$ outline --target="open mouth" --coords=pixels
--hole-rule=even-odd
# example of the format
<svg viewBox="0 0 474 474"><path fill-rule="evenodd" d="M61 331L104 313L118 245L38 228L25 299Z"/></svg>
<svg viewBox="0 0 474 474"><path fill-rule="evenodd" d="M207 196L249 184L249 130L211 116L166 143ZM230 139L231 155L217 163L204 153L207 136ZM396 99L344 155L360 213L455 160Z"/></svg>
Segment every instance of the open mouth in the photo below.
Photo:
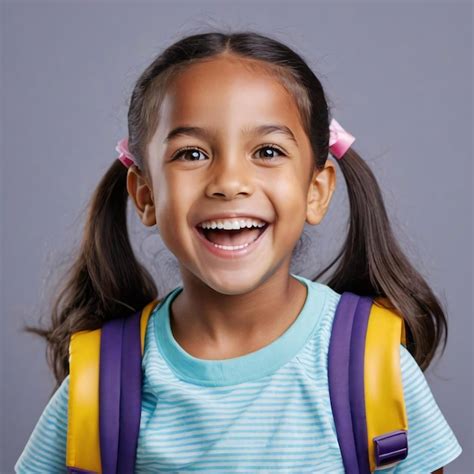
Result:
<svg viewBox="0 0 474 474"><path fill-rule="evenodd" d="M198 225L196 228L201 235L209 241L219 246L228 247L240 247L248 245L260 237L261 234L265 231L269 224L267 222L263 227L257 228L258 227L235 229L204 229Z"/></svg>

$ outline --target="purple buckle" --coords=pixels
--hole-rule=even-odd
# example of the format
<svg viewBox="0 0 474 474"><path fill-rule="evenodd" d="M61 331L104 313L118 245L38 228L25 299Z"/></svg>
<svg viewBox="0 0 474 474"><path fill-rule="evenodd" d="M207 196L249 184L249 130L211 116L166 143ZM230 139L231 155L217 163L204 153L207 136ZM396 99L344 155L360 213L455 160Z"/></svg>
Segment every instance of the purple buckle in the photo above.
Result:
<svg viewBox="0 0 474 474"><path fill-rule="evenodd" d="M400 461L406 458L408 454L407 433L405 430L399 430L391 432L372 438L375 445L375 460L378 467L383 465L395 463Z"/></svg>

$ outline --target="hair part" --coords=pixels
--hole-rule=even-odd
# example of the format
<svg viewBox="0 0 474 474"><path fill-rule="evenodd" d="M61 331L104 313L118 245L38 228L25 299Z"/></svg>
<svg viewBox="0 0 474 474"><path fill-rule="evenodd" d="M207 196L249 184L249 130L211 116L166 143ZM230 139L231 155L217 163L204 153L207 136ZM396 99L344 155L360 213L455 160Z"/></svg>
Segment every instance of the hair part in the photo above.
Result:
<svg viewBox="0 0 474 474"><path fill-rule="evenodd" d="M48 363L52 367L58 386L69 372L68 351L70 337L73 332L101 327L104 321L138 311L159 295L150 273L137 261L129 241L126 219L128 196L126 185L127 169L115 159L99 183L89 203L89 211L79 252L64 278L64 283L53 303L51 327L45 329L30 327L25 329L46 338L48 346ZM447 339L447 321L441 305L424 279L410 263L398 245L391 229L377 181L367 164L352 147L338 163L346 181L350 205L350 216L346 240L336 258L311 280L315 281L339 261L327 284L339 293L347 291L376 298L379 302L396 310L406 322L408 348L423 371L427 368L444 333L444 347ZM211 32L188 36L171 45L155 58L139 77L132 91L128 114L129 149L136 159L139 168L147 175L147 147L159 122L161 104L172 80L193 64L214 59L221 54L243 59L242 64L270 75L282 84L294 99L299 111L302 125L310 141L315 169L323 169L329 152L329 133L330 113L324 91L318 78L298 54L277 40L257 33L244 31L235 33Z"/></svg>

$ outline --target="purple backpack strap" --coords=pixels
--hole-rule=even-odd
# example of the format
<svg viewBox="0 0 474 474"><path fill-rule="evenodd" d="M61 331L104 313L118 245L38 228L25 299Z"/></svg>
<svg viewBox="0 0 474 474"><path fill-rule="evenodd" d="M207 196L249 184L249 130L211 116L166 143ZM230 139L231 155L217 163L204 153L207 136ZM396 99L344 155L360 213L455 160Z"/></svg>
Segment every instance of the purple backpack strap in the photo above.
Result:
<svg viewBox="0 0 474 474"><path fill-rule="evenodd" d="M341 297L335 313L329 347L328 360L328 374L330 398L337 436L346 474L365 474L370 473L368 454L366 419L365 413L364 378L364 365L365 339L372 299L368 297L362 297L350 292L344 292Z"/></svg>
<svg viewBox="0 0 474 474"><path fill-rule="evenodd" d="M139 429L141 408L141 362L140 319L141 311L130 316L109 320L102 326L101 333L100 362L99 397L99 425L102 474L117 474L134 472L136 449Z"/></svg>
<svg viewBox="0 0 474 474"><path fill-rule="evenodd" d="M118 474L129 474L135 472L135 462L137 445L140 425L141 407L141 389L142 379L141 364L142 358L140 336L140 324L141 310L126 318L124 325L123 341L122 348L122 368L121 391L120 420L120 428L118 462L117 471Z"/></svg>
<svg viewBox="0 0 474 474"><path fill-rule="evenodd" d="M365 411L364 364L366 336L370 312L373 301L371 297L360 296L353 322L352 328L349 376L349 389L354 436L360 473L371 473L368 454L368 442L367 423Z"/></svg>
<svg viewBox="0 0 474 474"><path fill-rule="evenodd" d="M102 474L116 474L119 437L120 391L122 338L124 319L119 318L105 322L101 330L100 355L99 390L99 435L101 456Z"/></svg>

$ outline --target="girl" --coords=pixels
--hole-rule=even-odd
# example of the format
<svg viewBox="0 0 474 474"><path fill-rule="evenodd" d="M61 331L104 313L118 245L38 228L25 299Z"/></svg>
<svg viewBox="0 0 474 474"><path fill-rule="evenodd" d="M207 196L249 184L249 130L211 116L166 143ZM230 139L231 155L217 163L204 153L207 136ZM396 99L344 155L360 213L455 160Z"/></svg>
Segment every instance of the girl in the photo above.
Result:
<svg viewBox="0 0 474 474"><path fill-rule="evenodd" d="M344 473L328 392L327 355L333 317L343 291L386 298L403 316L407 326L407 348L400 344L400 361L409 428L409 455L395 466L379 472L414 473L440 472L463 451L434 399L423 373L430 363L444 334L446 346L447 321L439 302L421 275L413 268L394 239L377 182L369 167L351 146L355 139L331 118L322 84L299 55L274 39L252 32L224 33L214 32L186 37L164 50L140 76L133 91L128 114L128 138L119 143L120 159L113 162L92 197L82 247L54 307L52 325L48 330L29 328L47 338L57 386L14 468L21 473L65 472L68 388L68 344L72 332L100 328L105 320L129 314L160 298L148 321L143 359L141 420L136 459L136 472L240 471ZM312 279L290 272L290 265L305 224L318 225L326 214L336 183L336 161L327 159L329 151L335 157L347 184L351 215L348 234L340 256ZM177 257L183 285L160 297L152 279L133 254L126 228L126 211L129 195L143 225L157 227L166 246ZM341 258L327 284L317 280ZM229 230L234 224L245 226L240 230Z"/></svg>

